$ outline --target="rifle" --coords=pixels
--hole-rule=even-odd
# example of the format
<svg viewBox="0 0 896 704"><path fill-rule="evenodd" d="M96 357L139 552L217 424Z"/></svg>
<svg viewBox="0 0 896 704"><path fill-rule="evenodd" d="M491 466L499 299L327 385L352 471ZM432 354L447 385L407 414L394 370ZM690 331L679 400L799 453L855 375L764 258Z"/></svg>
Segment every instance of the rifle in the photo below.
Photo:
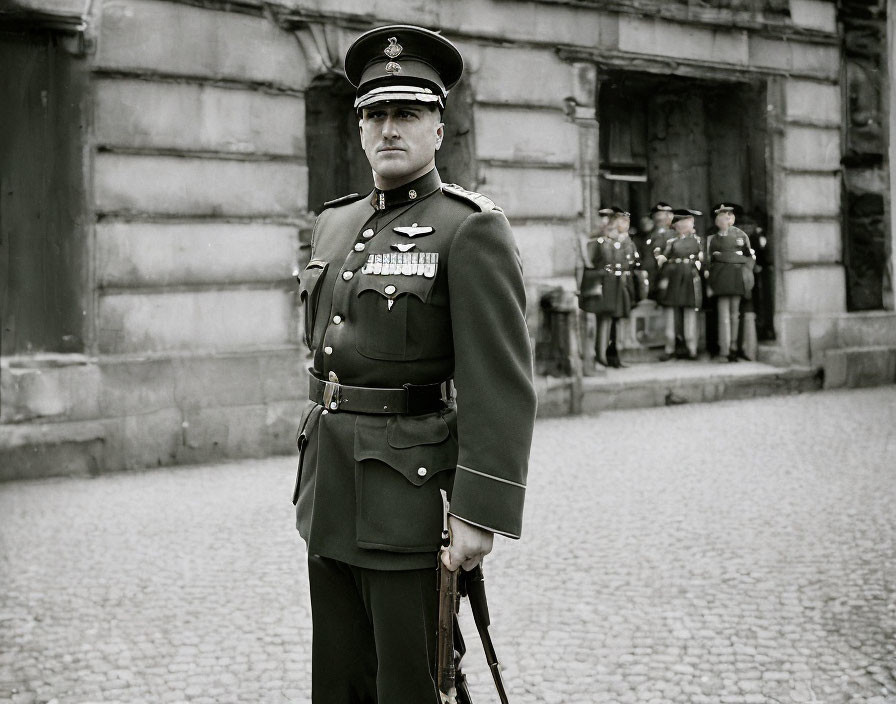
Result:
<svg viewBox="0 0 896 704"><path fill-rule="evenodd" d="M457 617L462 596L468 597L476 626L481 639L489 668L502 704L509 704L496 653L488 629L490 621L484 586L484 579L481 564L470 571L459 570L450 571L440 559L439 612L437 651L437 684L442 704L472 704L465 677L460 669L460 663L466 651L465 645ZM448 504L446 493L442 491L444 514L442 537L443 550L450 545L447 515Z"/></svg>

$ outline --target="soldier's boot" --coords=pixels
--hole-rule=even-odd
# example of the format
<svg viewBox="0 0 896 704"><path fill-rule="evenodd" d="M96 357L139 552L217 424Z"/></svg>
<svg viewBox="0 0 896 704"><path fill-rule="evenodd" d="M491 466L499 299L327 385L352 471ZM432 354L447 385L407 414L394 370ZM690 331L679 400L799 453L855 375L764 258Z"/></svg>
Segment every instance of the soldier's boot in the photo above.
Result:
<svg viewBox="0 0 896 704"><path fill-rule="evenodd" d="M606 356L609 366L616 368L627 368L629 365L621 361L621 360L615 341L611 341L608 347Z"/></svg>

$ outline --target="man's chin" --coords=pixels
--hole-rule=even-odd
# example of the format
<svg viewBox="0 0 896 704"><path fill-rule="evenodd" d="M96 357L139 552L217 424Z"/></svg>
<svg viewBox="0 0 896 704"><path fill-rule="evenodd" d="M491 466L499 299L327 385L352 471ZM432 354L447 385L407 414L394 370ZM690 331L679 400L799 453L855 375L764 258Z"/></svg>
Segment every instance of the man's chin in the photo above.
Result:
<svg viewBox="0 0 896 704"><path fill-rule="evenodd" d="M382 177L390 180L399 179L407 175L413 171L403 160L390 159L386 161L378 161L374 170Z"/></svg>

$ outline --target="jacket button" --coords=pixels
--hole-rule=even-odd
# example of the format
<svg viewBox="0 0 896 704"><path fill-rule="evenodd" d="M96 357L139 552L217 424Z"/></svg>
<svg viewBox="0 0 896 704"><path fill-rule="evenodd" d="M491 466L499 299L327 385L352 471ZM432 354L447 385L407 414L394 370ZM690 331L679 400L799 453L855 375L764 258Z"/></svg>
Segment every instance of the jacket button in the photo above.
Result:
<svg viewBox="0 0 896 704"><path fill-rule="evenodd" d="M418 468L417 473L420 477L426 476L427 472L427 470L425 467L422 467Z"/></svg>
<svg viewBox="0 0 896 704"><path fill-rule="evenodd" d="M333 348L330 346L326 346L324 349L324 353L328 355L331 355L333 352Z"/></svg>
<svg viewBox="0 0 896 704"><path fill-rule="evenodd" d="M354 245L354 250L358 252L362 251L366 248L365 247L364 243L360 242L359 242Z"/></svg>
<svg viewBox="0 0 896 704"><path fill-rule="evenodd" d="M338 403L334 401L329 404L329 408L332 410L337 410L338 406Z"/></svg>
<svg viewBox="0 0 896 704"><path fill-rule="evenodd" d="M343 272L342 277L345 281L352 279L353 275L353 271L347 271Z"/></svg>
<svg viewBox="0 0 896 704"><path fill-rule="evenodd" d="M364 230L362 234L363 237L368 239L372 237L376 233L374 233L373 229L367 228L369 229Z"/></svg>
<svg viewBox="0 0 896 704"><path fill-rule="evenodd" d="M395 293L396 289L395 285L391 285L386 286L384 290L384 291L387 295L391 295Z"/></svg>
<svg viewBox="0 0 896 704"><path fill-rule="evenodd" d="M341 323L342 321L342 317L338 315L335 315L332 320L333 323L337 325Z"/></svg>

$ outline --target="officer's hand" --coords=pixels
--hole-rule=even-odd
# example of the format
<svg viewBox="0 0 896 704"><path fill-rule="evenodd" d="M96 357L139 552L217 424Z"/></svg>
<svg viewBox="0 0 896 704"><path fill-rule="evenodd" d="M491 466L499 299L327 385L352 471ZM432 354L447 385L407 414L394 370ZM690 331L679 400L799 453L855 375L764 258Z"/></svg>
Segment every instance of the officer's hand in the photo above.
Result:
<svg viewBox="0 0 896 704"><path fill-rule="evenodd" d="M484 556L491 552L493 545L494 534L490 531L472 525L449 515L448 520L451 533L451 543L448 549L442 551L441 558L448 569L453 571L461 567L465 570L469 571L479 564Z"/></svg>

